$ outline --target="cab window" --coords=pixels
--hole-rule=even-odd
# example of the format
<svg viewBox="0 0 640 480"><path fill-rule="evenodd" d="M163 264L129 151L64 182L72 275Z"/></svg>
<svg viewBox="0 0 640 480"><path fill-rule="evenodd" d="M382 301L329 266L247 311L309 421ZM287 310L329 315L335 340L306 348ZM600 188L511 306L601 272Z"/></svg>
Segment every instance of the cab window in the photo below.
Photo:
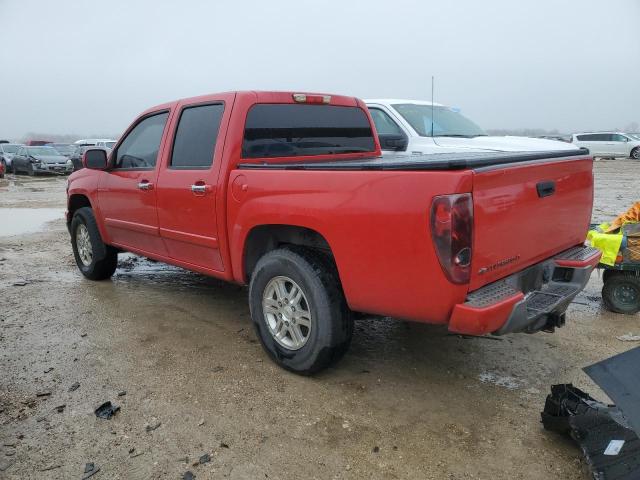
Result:
<svg viewBox="0 0 640 480"><path fill-rule="evenodd" d="M118 169L150 169L155 167L163 132L168 116L168 112L161 113L149 116L140 121L129 133L117 149L113 168Z"/></svg>
<svg viewBox="0 0 640 480"><path fill-rule="evenodd" d="M376 128L378 134L383 134L402 135L403 133L399 126L397 124L387 113L380 109L376 108L369 108L369 110Z"/></svg>

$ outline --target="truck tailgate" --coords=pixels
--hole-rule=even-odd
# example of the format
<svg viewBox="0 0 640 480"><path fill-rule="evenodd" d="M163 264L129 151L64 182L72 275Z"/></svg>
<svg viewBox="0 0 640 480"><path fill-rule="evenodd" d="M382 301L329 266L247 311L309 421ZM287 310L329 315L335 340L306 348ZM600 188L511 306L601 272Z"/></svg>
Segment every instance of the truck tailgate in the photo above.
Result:
<svg viewBox="0 0 640 480"><path fill-rule="evenodd" d="M578 158L551 160L543 163L537 162L488 167L475 170L473 177L474 231L472 267L470 290L474 290L529 266L569 248L584 243L590 220L593 197L592 159Z"/></svg>

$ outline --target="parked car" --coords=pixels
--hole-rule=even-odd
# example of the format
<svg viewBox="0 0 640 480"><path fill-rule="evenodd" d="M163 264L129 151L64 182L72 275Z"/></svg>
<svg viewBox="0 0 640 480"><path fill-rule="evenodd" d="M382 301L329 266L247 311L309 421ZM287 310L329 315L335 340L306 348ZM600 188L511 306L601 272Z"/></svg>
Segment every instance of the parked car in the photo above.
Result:
<svg viewBox="0 0 640 480"><path fill-rule="evenodd" d="M76 145L74 149L69 158L72 162L73 166L73 171L75 171L83 168L82 161L82 157L85 152L89 149L94 148L99 148L92 145ZM108 156L111 151L111 148L99 147L104 148Z"/></svg>
<svg viewBox="0 0 640 480"><path fill-rule="evenodd" d="M22 146L22 144L0 143L0 163L3 164L5 173L11 171L12 161L13 156L17 153L18 149Z"/></svg>
<svg viewBox="0 0 640 480"><path fill-rule="evenodd" d="M476 124L451 107L426 101L394 99L371 99L365 101L375 124L383 154L407 154L442 153L473 151L554 151L559 150L572 151L578 148L570 144L547 139L511 136L489 136Z"/></svg>
<svg viewBox="0 0 640 480"><path fill-rule="evenodd" d="M69 158L74 151L75 149L75 145L66 143L51 143L46 145L55 148L60 154L65 156L65 157Z"/></svg>
<svg viewBox="0 0 640 480"><path fill-rule="evenodd" d="M166 103L147 110L133 122L109 158L104 149L88 149L82 158L86 167L70 175L67 194L67 222L76 263L83 276L94 281L109 278L116 269L119 251L127 251L249 287L249 306L256 332L265 350L277 364L298 373L309 374L324 368L347 350L353 332L352 311L447 325L451 332L473 335L550 331L564 323L566 308L585 285L601 253L584 245L593 199L592 158L582 150L562 148L555 151L483 152L383 157L365 103L352 97L318 94L274 92L228 92Z"/></svg>
<svg viewBox="0 0 640 480"><path fill-rule="evenodd" d="M5 175L6 171L6 167L4 163L5 162L0 162L0 179L3 179Z"/></svg>
<svg viewBox="0 0 640 480"><path fill-rule="evenodd" d="M73 142L77 145L90 146L95 146L109 148L113 148L117 142L117 140L109 139L82 139L75 142Z"/></svg>
<svg viewBox="0 0 640 480"><path fill-rule="evenodd" d="M21 146L15 155L12 160L12 169L14 173L23 172L31 176L43 173L71 173L73 169L71 161L52 147L46 146Z"/></svg>
<svg viewBox="0 0 640 480"><path fill-rule="evenodd" d="M44 146L51 143L53 142L50 140L36 140L32 139L25 142L26 147L27 146Z"/></svg>
<svg viewBox="0 0 640 480"><path fill-rule="evenodd" d="M635 159L640 159L640 139L631 134L627 134L619 132L597 132L595 133L581 133L572 135L572 143L577 146L588 148L591 154L598 157L629 157Z"/></svg>

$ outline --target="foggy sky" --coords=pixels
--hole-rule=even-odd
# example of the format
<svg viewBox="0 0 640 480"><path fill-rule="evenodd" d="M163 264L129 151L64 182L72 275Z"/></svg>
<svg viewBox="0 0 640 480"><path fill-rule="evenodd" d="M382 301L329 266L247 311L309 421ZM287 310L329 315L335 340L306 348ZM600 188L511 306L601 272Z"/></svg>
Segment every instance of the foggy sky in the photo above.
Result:
<svg viewBox="0 0 640 480"><path fill-rule="evenodd" d="M621 127L640 120L640 0L546 0L370 1L330 0L309 3L302 0L166 1L157 0L59 1L0 0L0 138L19 138L27 132L70 133L121 133L139 112L155 104L179 98L220 91L245 89L314 91L345 94L363 98L382 97L430 99L431 75L435 76L435 101L455 106L485 128L556 128L564 132Z"/></svg>

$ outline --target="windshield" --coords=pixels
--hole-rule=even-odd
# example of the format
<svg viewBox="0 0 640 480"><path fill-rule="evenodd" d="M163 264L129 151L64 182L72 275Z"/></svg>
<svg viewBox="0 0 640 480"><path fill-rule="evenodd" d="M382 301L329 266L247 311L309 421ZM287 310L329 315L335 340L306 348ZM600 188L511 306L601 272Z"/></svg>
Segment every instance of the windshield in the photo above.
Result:
<svg viewBox="0 0 640 480"><path fill-rule="evenodd" d="M71 145L52 145L53 148L61 154L69 154L73 152L75 148L75 147Z"/></svg>
<svg viewBox="0 0 640 480"><path fill-rule="evenodd" d="M104 143L107 148L113 149L113 148L116 143L115 141L109 141Z"/></svg>
<svg viewBox="0 0 640 480"><path fill-rule="evenodd" d="M19 145L17 145L3 144L1 147L4 152L7 153L16 153L19 148Z"/></svg>
<svg viewBox="0 0 640 480"><path fill-rule="evenodd" d="M26 152L30 155L55 156L59 156L60 155L57 150L52 147L49 147L43 146L41 147L28 147Z"/></svg>
<svg viewBox="0 0 640 480"><path fill-rule="evenodd" d="M428 137L432 136L432 129L433 127L433 136L473 137L486 135L482 129L470 120L449 107L443 106L420 105L416 104L395 104L393 106L420 136ZM433 126L432 123L432 111L433 113Z"/></svg>

